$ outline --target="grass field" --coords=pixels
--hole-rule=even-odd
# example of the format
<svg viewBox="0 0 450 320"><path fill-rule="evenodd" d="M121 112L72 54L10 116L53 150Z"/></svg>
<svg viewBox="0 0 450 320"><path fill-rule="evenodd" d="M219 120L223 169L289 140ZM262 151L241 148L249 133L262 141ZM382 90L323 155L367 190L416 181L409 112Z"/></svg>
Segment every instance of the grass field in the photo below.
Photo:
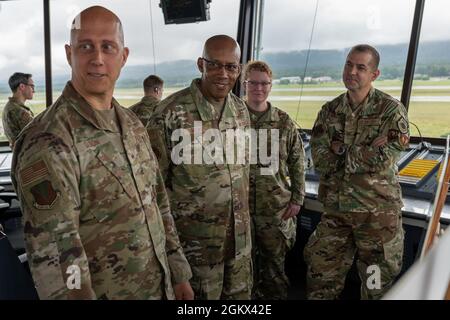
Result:
<svg viewBox="0 0 450 320"><path fill-rule="evenodd" d="M422 135L430 137L441 137L450 134L450 80L439 81L423 80L414 82L409 112L409 119L419 127ZM330 82L318 84L305 84L301 90L300 85L274 85L271 95L273 104L286 111L303 128L307 129L311 128L322 105L345 91L342 82ZM114 95L121 104L128 107L140 100L142 93L141 88L117 88ZM400 97L402 82L397 80L386 80L374 82L376 87L396 97ZM33 100L26 102L36 115L45 109L45 92L36 92ZM0 93L0 110L6 102L8 95ZM164 96L167 96L181 88L165 88ZM417 129L411 125L411 135L418 136ZM442 102L427 101L428 97L443 100ZM59 96L61 92L54 92L54 101ZM415 97L426 101L414 101ZM302 91L302 101L298 98ZM283 98L291 100L283 102Z"/></svg>

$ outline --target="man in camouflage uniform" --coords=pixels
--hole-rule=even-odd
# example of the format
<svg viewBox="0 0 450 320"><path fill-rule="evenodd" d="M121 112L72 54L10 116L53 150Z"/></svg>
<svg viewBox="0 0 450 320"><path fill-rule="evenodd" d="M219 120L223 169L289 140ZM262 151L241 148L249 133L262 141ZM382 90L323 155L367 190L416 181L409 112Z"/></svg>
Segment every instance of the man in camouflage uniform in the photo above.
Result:
<svg viewBox="0 0 450 320"><path fill-rule="evenodd" d="M145 96L137 103L129 108L136 114L143 124L145 128L146 127L157 105L161 100L163 92L163 87L164 83L162 79L155 75L150 75L145 79L143 83L144 91Z"/></svg>
<svg viewBox="0 0 450 320"><path fill-rule="evenodd" d="M24 104L26 100L32 99L34 94L34 84L31 74L19 73L14 73L9 79L9 85L12 91L13 95L3 109L2 121L5 134L9 141L11 148L13 148L18 135L27 124L31 122L34 116L33 112Z"/></svg>
<svg viewBox="0 0 450 320"><path fill-rule="evenodd" d="M67 59L72 68L72 78L55 104L37 117L20 135L15 149L12 167L13 182L19 197L23 213L26 248L31 270L40 299L151 299L193 298L193 292L188 281L191 276L191 271L178 239L162 178L145 129L134 113L120 106L112 96L115 83L128 56L128 49L124 45L121 23L116 15L103 7L95 6L84 10L75 18L71 34L71 44L66 46Z"/></svg>
<svg viewBox="0 0 450 320"><path fill-rule="evenodd" d="M304 153L303 144L295 125L287 113L273 106L267 99L271 89L272 72L269 66L261 61L253 61L246 65L243 79L246 91L246 102L250 115L251 125L256 131L256 139L251 140L253 144L257 143L257 155L261 150L261 144L266 144L267 155L275 151L271 149L274 142L278 145L277 166L272 170L262 170L274 164L264 163L258 155L257 164L251 163L250 170L250 210L252 221L254 240L253 246L254 254L254 293L256 299L287 299L289 281L285 273L285 258L287 251L293 247L296 239L296 217L303 203L305 183L304 164ZM275 141L270 140L276 137Z"/></svg>
<svg viewBox="0 0 450 320"><path fill-rule="evenodd" d="M251 267L251 235L248 202L248 154L244 162L232 161L212 161L207 154L212 139L208 134L215 131L216 156L223 157L227 140L234 149L238 142L226 139L226 133L248 129L250 125L248 112L243 101L230 92L240 73L240 48L234 39L224 35L217 35L207 40L204 47L203 57L197 59L197 64L202 75L201 79L194 79L190 86L168 97L159 104L150 122L152 146L158 158L169 196L177 229L184 251L193 271L192 285L197 299L249 299L251 295L252 276ZM188 161L178 161L179 145L188 145L183 155ZM183 133L182 140L179 143L179 133ZM192 161L190 149L195 157Z"/></svg>
<svg viewBox="0 0 450 320"><path fill-rule="evenodd" d="M404 238L401 215L402 200L396 163L401 152L407 147L409 140L409 127L406 110L400 102L388 95L372 87L372 83L379 75L379 54L373 47L366 45L359 45L352 48L347 58L343 73L343 80L348 91L322 107L314 126L311 141L313 161L316 169L320 174L319 199L323 202L324 210L321 221L310 238L305 250L305 259L307 263L307 297L313 299L336 299L343 288L346 275L352 264L355 254L357 254L357 268L362 282L361 295L363 299L378 299L388 290L395 278L401 270Z"/></svg>

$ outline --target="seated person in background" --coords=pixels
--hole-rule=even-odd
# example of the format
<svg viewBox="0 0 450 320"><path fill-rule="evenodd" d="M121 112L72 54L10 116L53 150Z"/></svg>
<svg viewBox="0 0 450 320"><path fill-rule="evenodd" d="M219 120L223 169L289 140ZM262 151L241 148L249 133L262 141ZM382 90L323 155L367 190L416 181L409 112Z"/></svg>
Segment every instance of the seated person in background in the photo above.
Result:
<svg viewBox="0 0 450 320"><path fill-rule="evenodd" d="M150 75L145 79L143 83L144 91L145 96L137 103L129 108L136 114L143 124L145 128L146 127L150 118L154 112L157 105L161 100L163 92L163 88L164 82L161 78L155 75Z"/></svg>
<svg viewBox="0 0 450 320"><path fill-rule="evenodd" d="M31 74L28 74L16 72L9 79L9 85L12 91L13 95L6 104L3 110L3 114L2 118L4 131L10 143L11 148L13 148L17 137L24 127L33 120L34 115L32 111L24 104L26 100L30 100L33 98L35 86Z"/></svg>
<svg viewBox="0 0 450 320"><path fill-rule="evenodd" d="M250 212L253 225L254 247L254 295L256 299L286 299L289 282L285 272L285 258L287 251L293 247L296 237L296 217L299 212L304 199L305 187L304 159L305 155L302 141L299 135L295 124L288 114L272 105L267 99L272 87L272 72L269 66L261 61L252 61L246 65L243 78L246 92L246 104L250 113L251 127L256 130L258 147L258 162L250 165ZM267 154L271 153L271 145L278 144L277 164L273 170L267 170L261 162L259 154L262 144L266 144ZM267 131L267 136L277 140L270 142L259 134L263 130Z"/></svg>

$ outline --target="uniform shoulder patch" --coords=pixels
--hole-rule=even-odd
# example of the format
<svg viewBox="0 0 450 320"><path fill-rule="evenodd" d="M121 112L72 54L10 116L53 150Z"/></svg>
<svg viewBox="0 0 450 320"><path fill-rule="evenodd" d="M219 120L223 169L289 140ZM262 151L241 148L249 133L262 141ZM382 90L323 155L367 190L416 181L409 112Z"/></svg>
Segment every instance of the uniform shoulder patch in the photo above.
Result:
<svg viewBox="0 0 450 320"><path fill-rule="evenodd" d="M51 209L55 203L59 195L55 190L49 180L45 180L30 188L30 191L34 199L34 206L38 209Z"/></svg>
<svg viewBox="0 0 450 320"><path fill-rule="evenodd" d="M49 172L46 164L43 159L38 161L26 167L20 171L21 182L23 186L25 186L39 180L40 179L44 177L49 175Z"/></svg>
<svg viewBox="0 0 450 320"><path fill-rule="evenodd" d="M406 119L402 116L398 121L397 124L399 131L403 134L407 134L408 132L408 123Z"/></svg>

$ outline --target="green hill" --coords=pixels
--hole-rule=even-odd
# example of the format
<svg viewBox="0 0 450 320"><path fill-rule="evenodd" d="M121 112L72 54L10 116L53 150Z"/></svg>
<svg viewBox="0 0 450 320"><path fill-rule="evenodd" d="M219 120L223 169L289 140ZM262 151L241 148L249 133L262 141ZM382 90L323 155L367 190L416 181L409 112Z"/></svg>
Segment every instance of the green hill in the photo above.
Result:
<svg viewBox="0 0 450 320"><path fill-rule="evenodd" d="M427 75L431 77L450 77L450 41L422 42L418 53L416 68L416 74ZM335 79L340 79L345 58L349 48L341 50L311 50L306 75L312 77L329 76ZM308 53L306 49L301 51L277 52L263 52L260 58L270 64L274 72L274 78L293 76L303 76ZM382 72L381 79L394 79L403 78L408 48L408 44L398 44L396 45L383 45L377 46L381 56L380 68ZM156 73L164 79L167 85L174 86L185 86L189 84L192 78L199 76L195 60L178 60L156 64ZM118 87L140 87L144 78L150 74L154 73L154 65L141 65L125 66L118 82ZM53 85L55 89L61 89L69 78L69 74L53 76ZM0 83L0 92L10 92L7 83L7 75L2 75ZM43 75L35 74L34 78L38 91L45 83Z"/></svg>
<svg viewBox="0 0 450 320"><path fill-rule="evenodd" d="M450 52L450 41L423 42L419 49L416 66L416 74L426 74L433 77L441 77L450 76L450 55L445 53ZM346 56L350 48L346 48L343 50L311 50L307 69L306 76L316 77L321 76L330 76L335 79L339 79L342 71ZM307 57L307 50L296 51L269 53L265 53L261 55L261 59L268 62L274 71L275 78L286 76L303 76ZM382 45L377 47L381 57L380 66L382 73L382 79L392 79L403 77L406 61L408 49L408 44L399 44L395 45Z"/></svg>

